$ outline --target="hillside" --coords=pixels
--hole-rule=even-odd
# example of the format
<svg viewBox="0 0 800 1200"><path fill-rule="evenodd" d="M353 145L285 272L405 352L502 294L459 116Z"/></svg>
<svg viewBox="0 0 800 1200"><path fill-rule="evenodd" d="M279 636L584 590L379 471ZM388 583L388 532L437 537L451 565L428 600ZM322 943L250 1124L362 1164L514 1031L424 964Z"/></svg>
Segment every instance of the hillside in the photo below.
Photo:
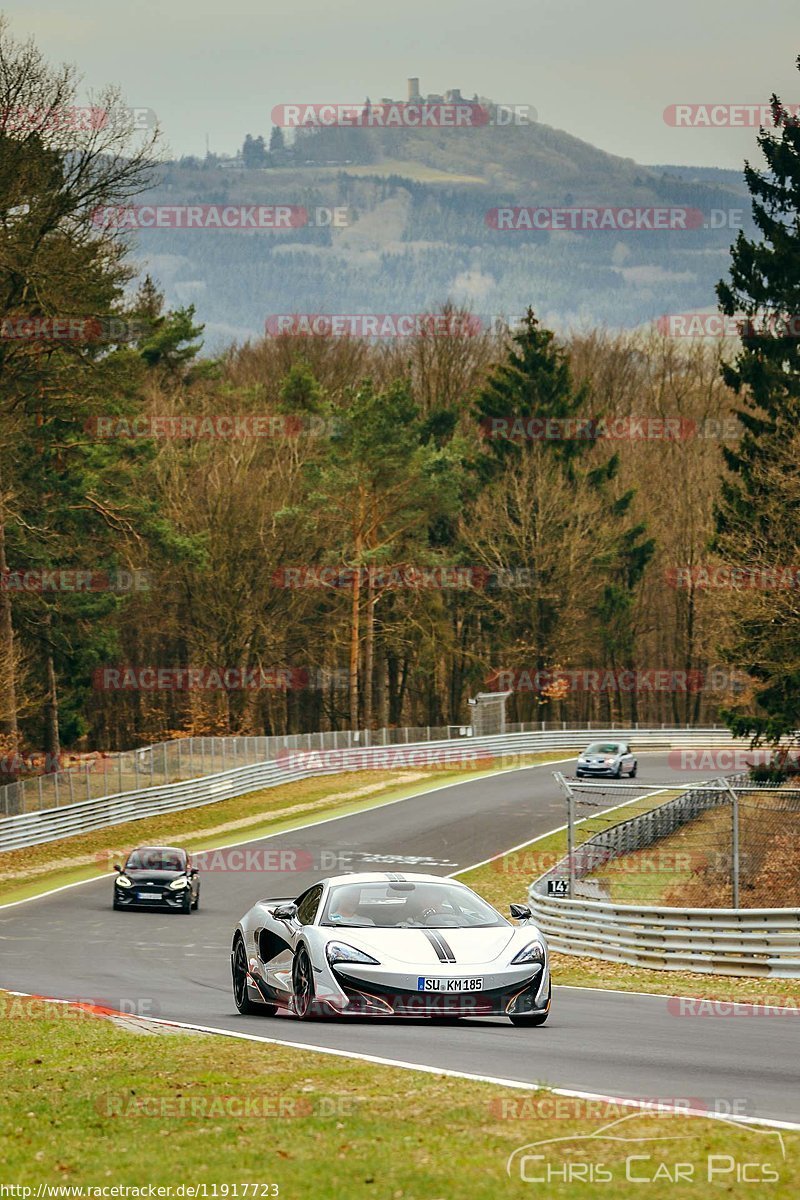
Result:
<svg viewBox="0 0 800 1200"><path fill-rule="evenodd" d="M187 160L162 165L157 185L142 199L150 203L230 205L290 204L322 209L346 208L346 225L258 232L174 229L141 230L138 234L139 262L159 280L170 304L194 303L206 327L207 345L216 350L228 341L260 336L269 313L417 312L454 300L489 318L515 318L531 303L556 328L604 324L614 328L635 326L664 314L710 307L738 221L748 225L746 194L735 173L691 168L649 168L607 153L567 133L539 124L515 127L453 130L325 130L305 134L284 156L284 165L248 169L237 160ZM487 211L500 206L686 207L702 212L700 227L678 231L501 231L487 223Z"/></svg>

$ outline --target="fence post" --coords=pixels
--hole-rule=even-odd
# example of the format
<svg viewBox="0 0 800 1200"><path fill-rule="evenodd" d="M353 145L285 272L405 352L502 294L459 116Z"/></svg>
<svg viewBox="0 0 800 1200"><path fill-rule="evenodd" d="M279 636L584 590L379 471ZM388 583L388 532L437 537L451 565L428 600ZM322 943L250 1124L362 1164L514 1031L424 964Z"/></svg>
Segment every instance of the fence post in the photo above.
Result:
<svg viewBox="0 0 800 1200"><path fill-rule="evenodd" d="M163 752L163 770L164 784L166 784L168 771L167 770L168 765L167 756L167 743L165 740L162 744Z"/></svg>
<svg viewBox="0 0 800 1200"><path fill-rule="evenodd" d="M569 895L571 899L575 897L575 882L574 828L575 816L575 804L574 793L569 785L565 784L567 792L568 842Z"/></svg>
<svg viewBox="0 0 800 1200"><path fill-rule="evenodd" d="M732 908L739 908L740 880L739 823L739 800L737 792L723 776L720 781L730 794L732 803Z"/></svg>

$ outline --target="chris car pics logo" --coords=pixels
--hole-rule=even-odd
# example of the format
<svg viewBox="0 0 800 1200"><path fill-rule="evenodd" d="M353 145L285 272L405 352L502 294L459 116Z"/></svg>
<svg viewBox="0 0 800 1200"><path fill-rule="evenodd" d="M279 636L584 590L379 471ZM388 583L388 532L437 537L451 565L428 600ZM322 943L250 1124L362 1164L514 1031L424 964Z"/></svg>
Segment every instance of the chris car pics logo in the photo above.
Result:
<svg viewBox="0 0 800 1200"><path fill-rule="evenodd" d="M724 1117L719 1118L726 1128L741 1135L734 1145L726 1139L726 1149L713 1153L705 1146L698 1148L693 1134L669 1132L669 1124L686 1114L639 1110L600 1126L587 1134L569 1134L528 1143L514 1150L507 1160L505 1173L523 1183L537 1185L588 1185L586 1195L593 1195L593 1189L622 1182L626 1187L659 1183L670 1185L698 1185L698 1195L711 1184L730 1188L737 1184L762 1184L779 1182L786 1158L785 1145L780 1131L757 1127Z"/></svg>

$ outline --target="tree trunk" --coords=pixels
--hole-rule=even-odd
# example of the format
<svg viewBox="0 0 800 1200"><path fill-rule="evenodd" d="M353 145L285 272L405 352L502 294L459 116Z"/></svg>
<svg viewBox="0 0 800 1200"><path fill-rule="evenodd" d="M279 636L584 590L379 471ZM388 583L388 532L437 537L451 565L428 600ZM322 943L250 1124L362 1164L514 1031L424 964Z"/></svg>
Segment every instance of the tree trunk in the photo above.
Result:
<svg viewBox="0 0 800 1200"><path fill-rule="evenodd" d="M387 709L386 680L386 670L385 657L381 657L378 668L375 674L375 688L374 705L376 717L376 727L383 729L389 724Z"/></svg>
<svg viewBox="0 0 800 1200"><path fill-rule="evenodd" d="M373 727L373 684L374 650L375 607L377 601L374 584L374 572L370 567L367 578L366 613L365 646L364 677L363 696L364 700L363 711L364 727L370 731Z"/></svg>
<svg viewBox="0 0 800 1200"><path fill-rule="evenodd" d="M357 537L355 549L355 562L352 593L349 665L350 719L352 730L357 730L359 726L359 695L358 676L360 641L361 541Z"/></svg>
<svg viewBox="0 0 800 1200"><path fill-rule="evenodd" d="M0 716L0 731L9 741L8 751L14 760L17 752L19 735L17 715L15 645L12 618L11 594L6 588L0 587L0 682L3 688L4 694ZM4 574L8 571L5 549L5 524L0 520L0 572ZM17 778L14 770L9 776L9 782Z"/></svg>
<svg viewBox="0 0 800 1200"><path fill-rule="evenodd" d="M401 706L400 686L399 677L399 662L395 652L389 651L386 656L389 706L388 715L388 724L393 727L399 725Z"/></svg>
<svg viewBox="0 0 800 1200"><path fill-rule="evenodd" d="M48 644L46 651L47 696L45 708L45 736L44 740L45 760L54 770L58 770L61 749L60 744L57 684L52 646ZM50 624L49 616L46 624Z"/></svg>

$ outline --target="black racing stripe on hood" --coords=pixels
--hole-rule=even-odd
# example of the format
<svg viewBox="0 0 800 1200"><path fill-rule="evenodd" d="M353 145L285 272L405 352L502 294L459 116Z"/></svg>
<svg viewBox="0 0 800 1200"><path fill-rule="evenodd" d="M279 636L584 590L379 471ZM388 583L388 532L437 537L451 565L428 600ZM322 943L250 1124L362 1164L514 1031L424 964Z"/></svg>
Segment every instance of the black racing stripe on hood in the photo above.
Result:
<svg viewBox="0 0 800 1200"><path fill-rule="evenodd" d="M423 929L422 931L434 947L440 962L456 963L456 959L452 949L438 931Z"/></svg>

